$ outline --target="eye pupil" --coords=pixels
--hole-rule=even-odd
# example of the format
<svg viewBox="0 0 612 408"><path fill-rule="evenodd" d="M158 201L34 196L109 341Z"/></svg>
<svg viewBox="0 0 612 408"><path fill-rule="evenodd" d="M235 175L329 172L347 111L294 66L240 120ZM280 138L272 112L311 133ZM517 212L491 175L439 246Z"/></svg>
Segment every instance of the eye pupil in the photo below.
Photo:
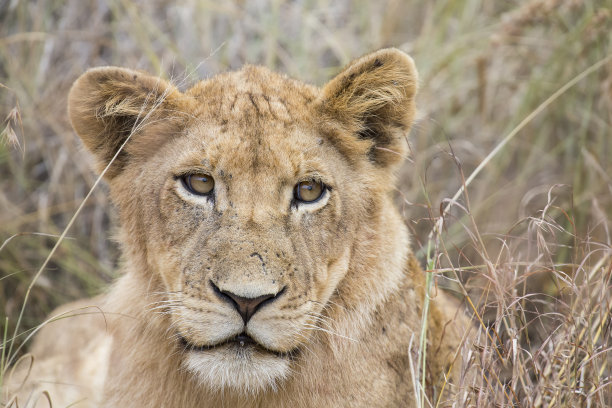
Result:
<svg viewBox="0 0 612 408"><path fill-rule="evenodd" d="M206 174L188 174L190 175L183 176L182 179L184 186L192 193L199 195L208 195L213 191L214 187L214 179L210 175Z"/></svg>
<svg viewBox="0 0 612 408"><path fill-rule="evenodd" d="M297 184L294 191L294 198L298 201L307 203L317 201L323 194L325 190L324 186L322 182L313 180L303 181Z"/></svg>

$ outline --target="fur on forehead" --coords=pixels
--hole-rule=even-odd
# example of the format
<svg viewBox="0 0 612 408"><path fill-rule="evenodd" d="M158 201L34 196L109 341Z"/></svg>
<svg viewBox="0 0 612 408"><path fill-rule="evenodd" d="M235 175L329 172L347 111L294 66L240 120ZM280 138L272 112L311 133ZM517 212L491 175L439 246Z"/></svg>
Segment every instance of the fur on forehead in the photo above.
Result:
<svg viewBox="0 0 612 408"><path fill-rule="evenodd" d="M239 71L220 74L208 80L200 82L186 92L190 96L202 103L202 114L207 117L215 119L217 123L224 125L231 121L239 124L243 120L250 120L252 125L265 121L279 121L287 125L307 119L310 112L305 110L321 92L315 87L292 79L285 75L274 72L264 67L247 65Z"/></svg>

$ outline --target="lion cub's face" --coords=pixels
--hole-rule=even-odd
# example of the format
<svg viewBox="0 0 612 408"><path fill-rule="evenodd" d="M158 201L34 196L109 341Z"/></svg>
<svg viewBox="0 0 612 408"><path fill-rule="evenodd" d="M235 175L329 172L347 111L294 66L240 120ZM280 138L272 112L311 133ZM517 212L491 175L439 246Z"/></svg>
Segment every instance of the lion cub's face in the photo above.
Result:
<svg viewBox="0 0 612 408"><path fill-rule="evenodd" d="M382 50L354 62L322 90L291 80L262 68L251 67L202 82L183 94L162 80L124 69L106 68L91 70L77 81L70 95L70 113L75 129L103 167L115 157L105 173L120 212L128 262L140 266L144 284L155 282L150 290L162 298L156 305L167 317L168 338L182 353L184 364L206 386L254 391L273 386L290 374L293 363L317 333L326 330L326 306L350 269L353 245L383 194L390 190L391 169L403 152L402 139L413 118L416 75L410 58L395 50Z"/></svg>
<svg viewBox="0 0 612 408"><path fill-rule="evenodd" d="M339 152L313 129L308 118L301 118L290 102L258 85L247 84L239 91L218 93L220 107L208 108L175 144L164 146L155 158L143 166L145 176L139 184L153 190L136 193L147 197L161 218L150 220L150 261L163 278L173 328L185 352L187 366L210 383L220 386L231 385L243 388L257 388L266 385L273 379L287 375L290 362L317 326L322 307L347 269L352 227L340 221L352 215L350 195L361 193L354 187L343 186L351 171ZM248 69L249 75L268 75L265 71ZM203 87L203 94L214 91L215 84ZM242 80L243 72L225 80ZM311 97L307 89L303 97Z"/></svg>

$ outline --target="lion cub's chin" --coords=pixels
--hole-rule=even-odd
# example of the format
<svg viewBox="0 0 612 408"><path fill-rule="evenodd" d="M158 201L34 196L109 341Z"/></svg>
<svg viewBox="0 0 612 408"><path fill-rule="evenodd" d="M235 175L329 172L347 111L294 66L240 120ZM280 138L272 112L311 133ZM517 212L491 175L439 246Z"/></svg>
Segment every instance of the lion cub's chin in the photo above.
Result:
<svg viewBox="0 0 612 408"><path fill-rule="evenodd" d="M184 363L187 369L196 376L202 386L207 386L214 390L219 391L229 389L247 394L254 394L266 390L276 390L277 386L287 377L290 371L289 360L269 352L261 351L254 347L242 347L230 345L219 348L197 351L188 351L185 355Z"/></svg>

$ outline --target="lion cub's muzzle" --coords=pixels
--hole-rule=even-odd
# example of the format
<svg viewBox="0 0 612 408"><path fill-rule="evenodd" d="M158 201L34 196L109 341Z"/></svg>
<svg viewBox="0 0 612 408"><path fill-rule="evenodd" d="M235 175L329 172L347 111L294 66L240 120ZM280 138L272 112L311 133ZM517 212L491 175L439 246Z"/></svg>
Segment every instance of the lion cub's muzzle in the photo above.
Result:
<svg viewBox="0 0 612 408"><path fill-rule="evenodd" d="M201 262L193 262L194 269L186 268L182 278L180 308L176 309L175 326L179 335L187 340L188 350L201 351L216 349L217 355L224 350L236 353L237 357L245 356L244 352L264 353L283 356L296 350L308 337L303 326L310 323L308 314L312 307L312 297L308 288L300 287L299 283L307 281L304 262L298 263L290 248L285 245L274 245L268 240L257 245L251 240L233 241L222 237L208 241L205 250L197 254Z"/></svg>
<svg viewBox="0 0 612 408"><path fill-rule="evenodd" d="M237 322L230 324L234 327L233 333L219 338L215 341L200 345L192 342L179 333L179 341L186 350L195 351L202 351L209 350L225 346L231 346L237 349L248 349L252 347L267 352L280 356L287 356L292 352L281 352L257 340L258 335L252 332L252 327L249 322L253 316L263 309L272 307L271 303L275 302L285 294L287 286L284 286L279 289L270 286L266 287L262 290L262 285L257 285L259 290L255 290L251 289L239 294L234 292L240 292L240 289L244 290L243 286L237 290L233 291L222 285L218 285L210 279L208 285L213 293L221 302L229 307L230 314L239 314L243 324L237 325ZM266 328L260 326L259 330Z"/></svg>

